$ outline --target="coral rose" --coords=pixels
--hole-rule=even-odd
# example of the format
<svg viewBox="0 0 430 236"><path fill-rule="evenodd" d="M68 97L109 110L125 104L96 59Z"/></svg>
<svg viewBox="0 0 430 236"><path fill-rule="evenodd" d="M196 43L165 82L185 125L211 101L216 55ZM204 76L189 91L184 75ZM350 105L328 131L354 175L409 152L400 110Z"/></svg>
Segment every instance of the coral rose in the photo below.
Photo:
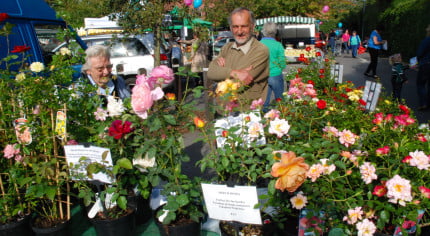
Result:
<svg viewBox="0 0 430 236"><path fill-rule="evenodd" d="M273 164L271 174L274 177L278 177L280 178L276 181L275 188L282 191L286 190L290 192L296 191L298 187L302 185L306 178L306 174L309 168L309 165L305 163L303 157L296 157L296 153L289 151L291 152L286 152L281 154L281 161Z"/></svg>

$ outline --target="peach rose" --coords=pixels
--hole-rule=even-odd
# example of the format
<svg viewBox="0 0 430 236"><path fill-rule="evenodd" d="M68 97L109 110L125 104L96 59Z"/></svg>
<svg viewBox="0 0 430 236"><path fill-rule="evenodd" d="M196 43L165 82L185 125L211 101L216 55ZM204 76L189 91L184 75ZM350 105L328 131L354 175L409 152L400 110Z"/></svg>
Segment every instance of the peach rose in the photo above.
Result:
<svg viewBox="0 0 430 236"><path fill-rule="evenodd" d="M274 177L278 177L280 178L276 181L275 188L284 191L285 189L290 192L296 191L298 187L302 185L306 178L306 174L309 168L309 165L305 163L303 157L296 157L296 153L289 151L291 152L282 153L281 161L273 164L271 174Z"/></svg>

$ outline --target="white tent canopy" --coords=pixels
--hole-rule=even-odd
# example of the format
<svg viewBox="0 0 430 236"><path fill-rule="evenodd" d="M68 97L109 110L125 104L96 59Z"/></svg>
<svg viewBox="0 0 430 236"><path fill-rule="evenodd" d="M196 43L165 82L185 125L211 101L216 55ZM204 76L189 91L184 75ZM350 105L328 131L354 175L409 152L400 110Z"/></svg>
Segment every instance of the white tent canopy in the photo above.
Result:
<svg viewBox="0 0 430 236"><path fill-rule="evenodd" d="M261 26L265 24L263 23L270 22L285 24L314 24L316 23L316 19L314 18L298 16L276 16L278 17L273 17L258 19L256 20L256 24L257 26Z"/></svg>

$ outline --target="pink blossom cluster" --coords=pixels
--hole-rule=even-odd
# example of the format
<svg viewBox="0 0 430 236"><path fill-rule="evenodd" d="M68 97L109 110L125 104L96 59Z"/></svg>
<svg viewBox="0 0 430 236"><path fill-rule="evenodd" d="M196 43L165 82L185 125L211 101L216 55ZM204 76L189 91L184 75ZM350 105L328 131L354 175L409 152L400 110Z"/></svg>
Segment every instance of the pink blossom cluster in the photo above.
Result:
<svg viewBox="0 0 430 236"><path fill-rule="evenodd" d="M23 161L24 157L20 154L20 150L17 146L17 144L7 144L3 151L4 155L4 157L8 159L14 158L15 160L20 162Z"/></svg>
<svg viewBox="0 0 430 236"><path fill-rule="evenodd" d="M399 128L413 124L417 121L408 114L403 114L396 116L394 116L391 114L384 115L383 113L378 113L373 116L375 117L372 122L377 125L385 125L391 123L393 123L393 128Z"/></svg>
<svg viewBox="0 0 430 236"><path fill-rule="evenodd" d="M317 96L316 90L314 89L314 85L310 83L304 84L306 83L303 83L301 78L296 78L292 80L290 80L290 87L288 91L288 95L290 95L294 98L296 99L300 99L305 96L309 96L309 97L313 98Z"/></svg>
<svg viewBox="0 0 430 236"><path fill-rule="evenodd" d="M328 159L320 159L320 163L314 164L310 167L307 173L307 177L311 179L312 182L314 182L322 175L328 175L335 171L336 167L334 164L328 164Z"/></svg>
<svg viewBox="0 0 430 236"><path fill-rule="evenodd" d="M338 129L332 126L327 126L323 128L323 131L326 132L329 137L338 137L340 143L346 147L349 147L354 144L359 137L359 136L353 133L349 130L343 129L345 130L339 131L338 130Z"/></svg>
<svg viewBox="0 0 430 236"><path fill-rule="evenodd" d="M164 93L161 87L162 84L168 84L172 82L174 78L173 70L164 65L162 65L153 69L149 77L147 77L144 75L137 75L136 85L133 87L131 99L131 104L134 111L137 115L143 119L146 119L148 110L153 106L154 102L164 97Z"/></svg>

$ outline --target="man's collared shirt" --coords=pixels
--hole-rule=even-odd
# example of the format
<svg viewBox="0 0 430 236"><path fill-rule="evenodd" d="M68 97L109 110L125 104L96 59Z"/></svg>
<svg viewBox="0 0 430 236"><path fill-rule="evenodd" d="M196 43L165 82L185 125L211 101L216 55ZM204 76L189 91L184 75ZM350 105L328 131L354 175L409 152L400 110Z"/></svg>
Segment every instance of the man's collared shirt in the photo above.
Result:
<svg viewBox="0 0 430 236"><path fill-rule="evenodd" d="M96 86L98 88L97 93L101 95L111 95L113 92L115 88L115 86L111 79L108 81L107 88L103 88L98 86L92 78L91 75L87 75L89 80L93 86Z"/></svg>
<svg viewBox="0 0 430 236"><path fill-rule="evenodd" d="M245 54L247 54L250 49L252 42L252 41L250 38L244 45L237 47L237 43L235 41L232 45L232 48L239 50L240 50Z"/></svg>

